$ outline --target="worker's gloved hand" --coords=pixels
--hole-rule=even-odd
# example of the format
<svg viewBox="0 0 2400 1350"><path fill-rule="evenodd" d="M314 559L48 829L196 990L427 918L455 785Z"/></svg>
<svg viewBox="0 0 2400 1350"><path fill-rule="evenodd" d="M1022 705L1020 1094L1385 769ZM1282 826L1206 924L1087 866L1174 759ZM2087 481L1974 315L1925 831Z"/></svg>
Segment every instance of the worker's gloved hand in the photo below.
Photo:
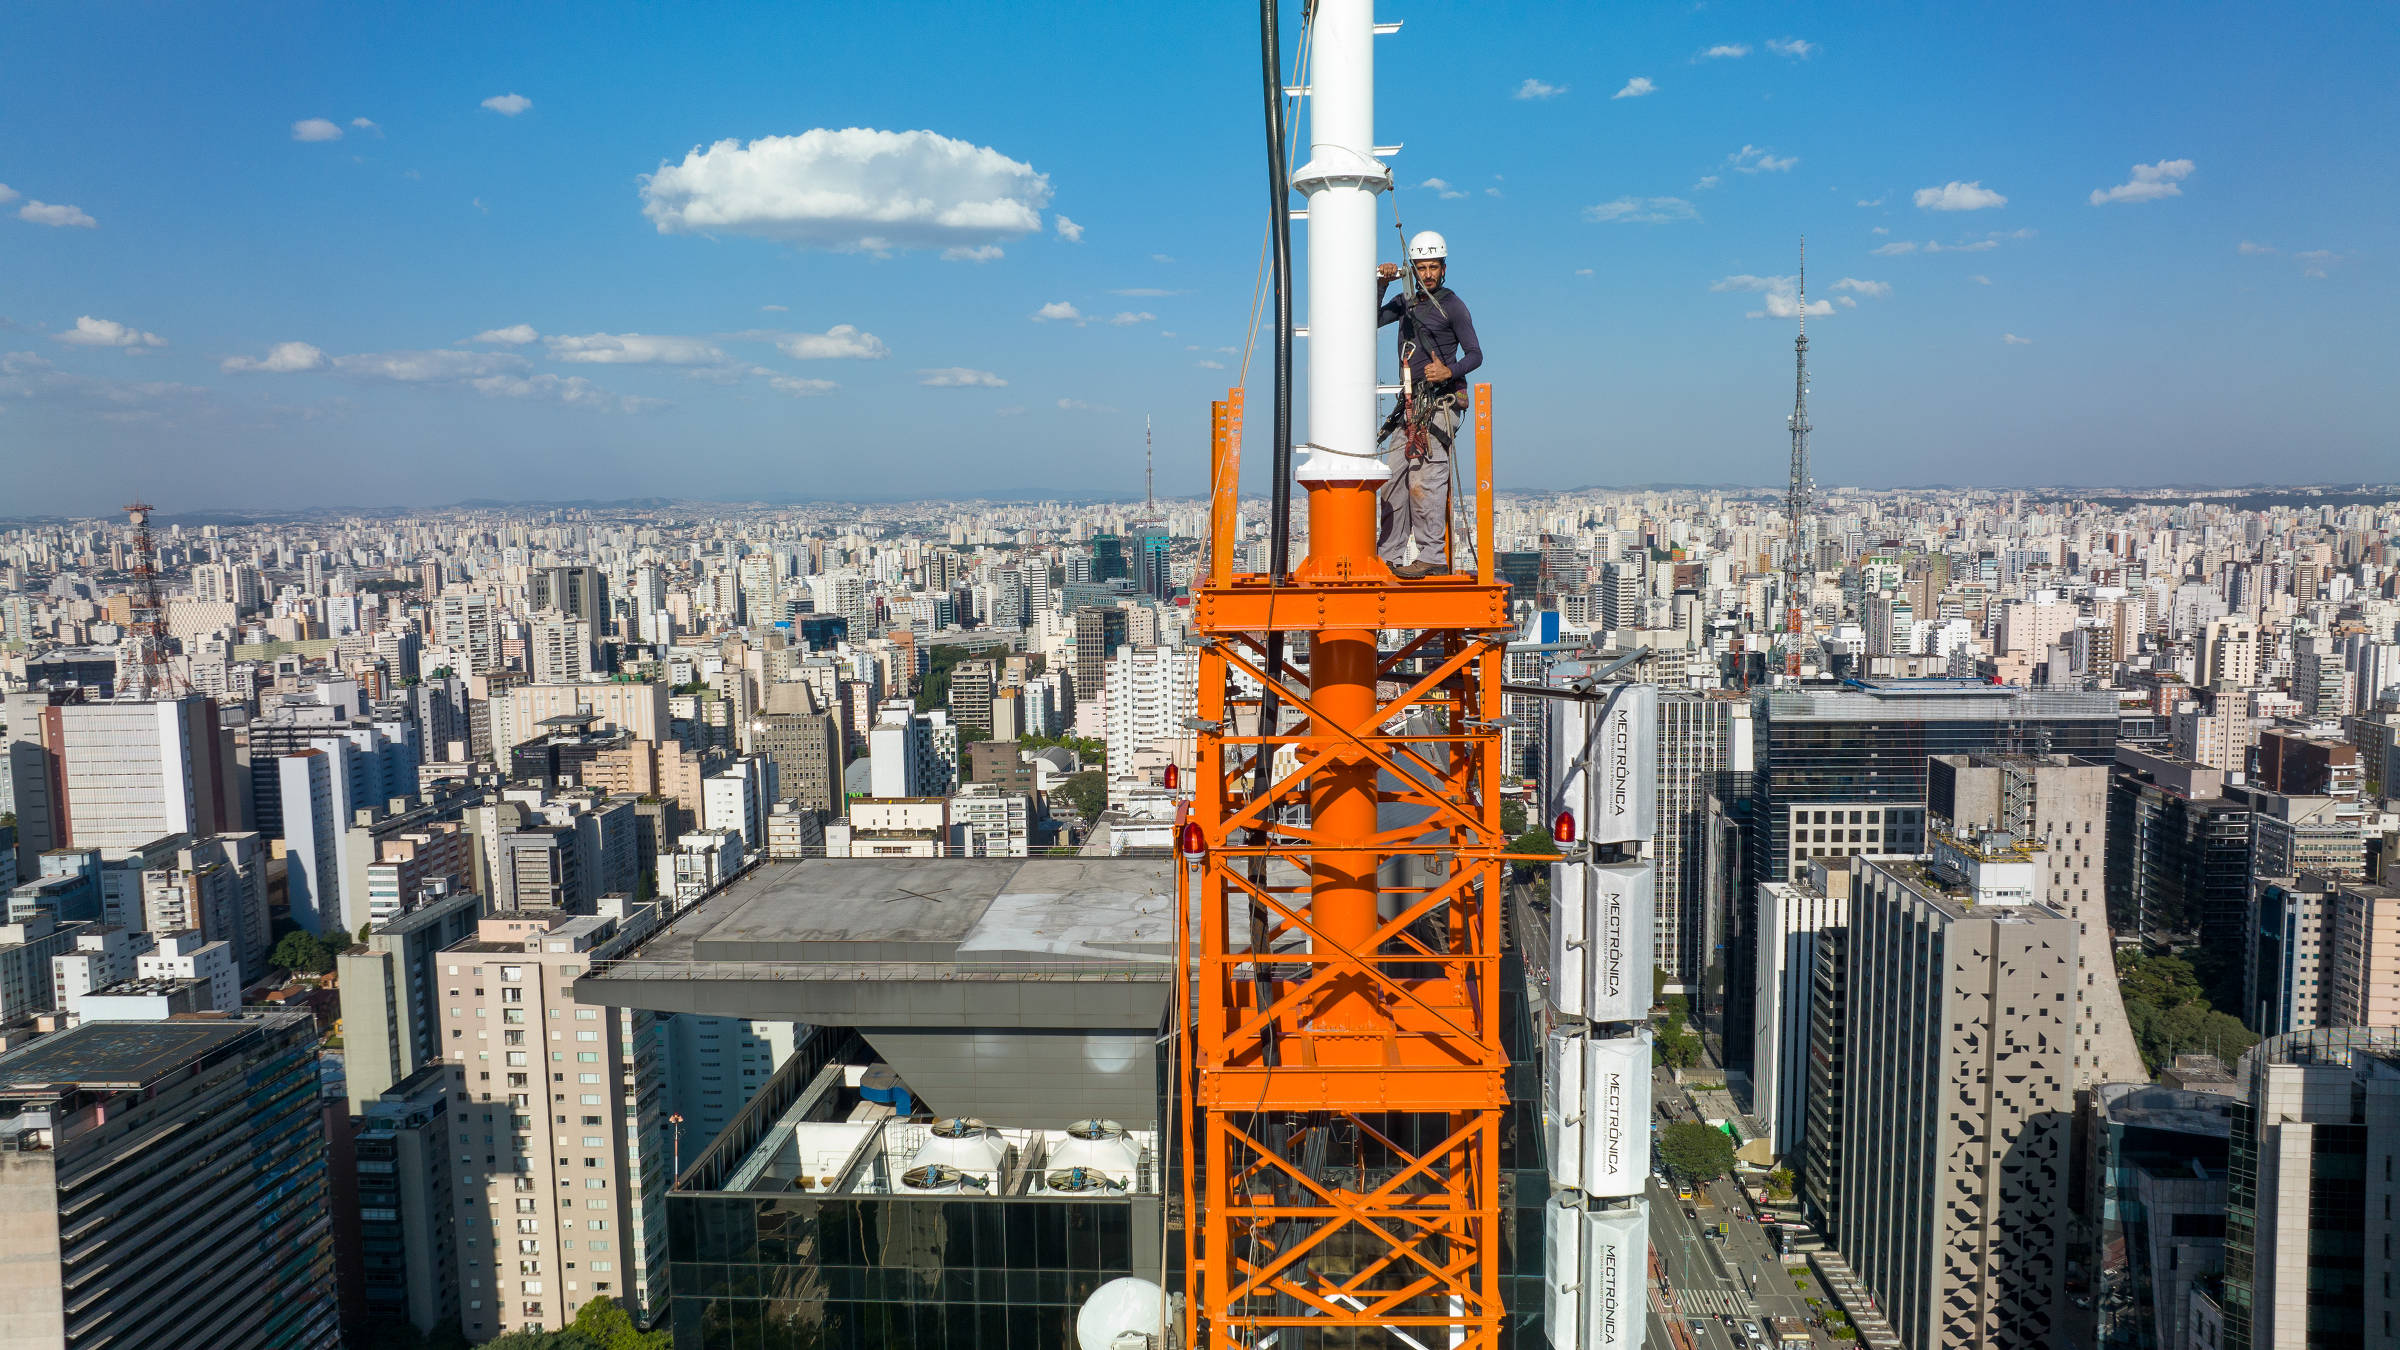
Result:
<svg viewBox="0 0 2400 1350"><path fill-rule="evenodd" d="M1396 280L1400 273L1399 265L1392 263L1382 263L1377 268L1377 277L1385 281Z"/></svg>

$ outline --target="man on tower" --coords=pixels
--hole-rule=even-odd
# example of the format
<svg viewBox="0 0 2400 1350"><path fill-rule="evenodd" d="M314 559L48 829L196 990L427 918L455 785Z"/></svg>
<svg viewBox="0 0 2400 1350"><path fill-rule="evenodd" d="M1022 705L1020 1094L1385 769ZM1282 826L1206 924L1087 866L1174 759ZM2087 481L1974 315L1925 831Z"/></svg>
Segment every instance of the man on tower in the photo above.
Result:
<svg viewBox="0 0 2400 1350"><path fill-rule="evenodd" d="M1378 266L1379 326L1397 323L1405 395L1383 427L1383 444L1399 443L1402 452L1380 494L1379 553L1397 576L1418 578L1450 571L1449 524L1453 441L1469 396L1465 377L1481 365L1482 355L1467 304L1445 286L1447 245L1439 233L1424 230L1407 245L1414 283L1403 282L1402 294L1383 300L1384 293L1401 274L1398 264ZM1404 562L1412 539L1418 558Z"/></svg>

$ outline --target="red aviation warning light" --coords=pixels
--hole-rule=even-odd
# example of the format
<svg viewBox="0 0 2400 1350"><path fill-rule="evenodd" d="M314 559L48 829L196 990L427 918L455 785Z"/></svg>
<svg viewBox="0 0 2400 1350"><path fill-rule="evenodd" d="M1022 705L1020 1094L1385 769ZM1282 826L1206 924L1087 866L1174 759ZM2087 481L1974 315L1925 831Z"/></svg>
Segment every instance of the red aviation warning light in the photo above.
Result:
<svg viewBox="0 0 2400 1350"><path fill-rule="evenodd" d="M1205 857L1207 849L1205 836L1201 826L1197 821L1186 821L1181 828L1179 839L1179 850L1185 858L1197 861Z"/></svg>
<svg viewBox="0 0 2400 1350"><path fill-rule="evenodd" d="M1177 765L1170 763L1165 768L1162 775L1162 786L1169 791L1177 791L1180 787L1180 772Z"/></svg>
<svg viewBox="0 0 2400 1350"><path fill-rule="evenodd" d="M1553 822L1552 835L1555 842L1561 846L1572 845L1576 838L1576 820L1571 810L1562 810Z"/></svg>

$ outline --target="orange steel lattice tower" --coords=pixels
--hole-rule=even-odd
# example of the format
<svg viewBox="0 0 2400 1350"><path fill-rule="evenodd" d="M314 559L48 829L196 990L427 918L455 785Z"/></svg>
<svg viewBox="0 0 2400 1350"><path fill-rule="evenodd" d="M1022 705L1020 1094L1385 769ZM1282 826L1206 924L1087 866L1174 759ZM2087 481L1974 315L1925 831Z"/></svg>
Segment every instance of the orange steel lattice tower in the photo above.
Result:
<svg viewBox="0 0 2400 1350"><path fill-rule="evenodd" d="M1400 580L1376 557L1377 483L1306 481L1308 554L1285 584L1233 569L1242 393L1214 405L1211 551L1193 598L1200 643L1198 768L1180 866L1183 904L1181 1123L1190 1344L1212 1350L1241 1347L1495 1346L1500 1328L1500 1151L1508 1061L1499 1026L1504 839L1500 825L1502 660L1509 636L1507 586L1492 576L1490 385L1474 389L1475 573ZM1273 685L1285 726L1260 725L1269 632L1282 633L1293 655ZM1258 756L1267 756L1269 788L1256 792Z"/></svg>

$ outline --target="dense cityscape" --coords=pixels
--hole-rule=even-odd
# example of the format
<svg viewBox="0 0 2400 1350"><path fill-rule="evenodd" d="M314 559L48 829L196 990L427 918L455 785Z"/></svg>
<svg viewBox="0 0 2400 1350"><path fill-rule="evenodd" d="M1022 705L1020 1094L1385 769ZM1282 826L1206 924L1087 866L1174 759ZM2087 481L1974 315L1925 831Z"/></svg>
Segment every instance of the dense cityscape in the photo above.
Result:
<svg viewBox="0 0 2400 1350"><path fill-rule="evenodd" d="M1208 517L1194 502L500 508L257 522L20 522L0 537L8 776L0 782L0 857L12 869L4 1026L16 1344L143 1343L201 1317L221 1344L445 1344L568 1324L600 1300L680 1337L756 1318L826 1337L726 1344L871 1344L939 1304L1057 1335L1097 1277L1141 1262L1005 1242L1039 1278L952 1289L896 1234L745 1246L767 1287L694 1277L720 1240L698 1216L783 1136L910 1121L909 1096L1013 1130L990 1091L947 1092L938 1030L885 1039L878 1014L759 1017L644 969L685 914L798 886L826 859L987 859L996 879L1055 860L1109 860L1158 906L1194 749L1197 661L1189 605ZM1767 667L1784 622L1782 502L1755 492L1605 492L1503 497L1493 514L1516 682L1633 652L1656 694L1655 945L1659 1116L1735 1148L1661 1137L1664 1209L1692 1225L1658 1267L1677 1306L1871 1343L1922 1344L1922 1323L1993 1271L1992 1317L2084 1346L2282 1344L2284 1319L2337 1316L2339 1278L2295 1254L2366 1240L2365 1211L2274 1198L2358 1186L2400 1129L2400 808L2400 496L2334 489L2100 503L2065 494L1824 492L1801 549L1809 641L1796 682ZM897 875L842 881L812 939L756 937L760 959L934 956L937 932L834 932ZM1116 1225L1157 1225L1157 1102L1107 1101L1126 1172L1102 1194ZM1507 812L1548 850L1543 785L1557 781L1542 699L1512 694ZM884 1195L909 1189L819 1141L794 1190ZM1036 926L1039 951L1129 953L1141 940ZM657 1007L585 991L607 972ZM1950 1196L1932 1227L1907 1199ZM1524 892L1538 933L1549 880ZM2246 1322L2247 1341L2193 1339Z"/></svg>
<svg viewBox="0 0 2400 1350"><path fill-rule="evenodd" d="M2388 5L2240 8L1401 5L1354 0L1175 6L67 6L0 10L0 449L0 1350L2400 1350L2400 486L2388 413L2400 46Z"/></svg>

